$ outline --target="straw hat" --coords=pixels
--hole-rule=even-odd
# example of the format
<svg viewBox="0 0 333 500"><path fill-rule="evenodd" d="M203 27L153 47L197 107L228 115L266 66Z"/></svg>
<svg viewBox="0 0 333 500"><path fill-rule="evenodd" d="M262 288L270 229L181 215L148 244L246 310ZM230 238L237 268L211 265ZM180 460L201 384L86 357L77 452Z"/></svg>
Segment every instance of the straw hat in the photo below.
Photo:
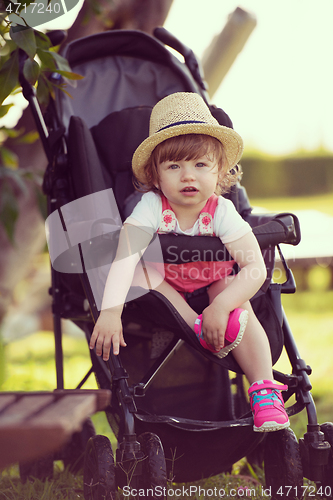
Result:
<svg viewBox="0 0 333 500"><path fill-rule="evenodd" d="M155 105L152 111L150 119L149 137L140 144L134 153L132 160L132 164L133 172L140 182L145 183L146 179L144 168L152 152L156 146L167 139L180 135L191 134L203 134L211 136L219 140L223 145L230 170L236 165L242 156L243 148L243 140L233 129L219 124L217 120L213 117L208 107L200 95L195 93L179 92L170 95L164 98Z"/></svg>

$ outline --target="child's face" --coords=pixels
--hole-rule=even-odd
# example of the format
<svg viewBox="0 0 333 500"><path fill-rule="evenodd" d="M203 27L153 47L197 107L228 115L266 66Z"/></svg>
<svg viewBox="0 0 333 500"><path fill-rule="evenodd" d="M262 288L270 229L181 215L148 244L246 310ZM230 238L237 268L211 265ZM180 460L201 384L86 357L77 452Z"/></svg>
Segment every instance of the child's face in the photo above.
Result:
<svg viewBox="0 0 333 500"><path fill-rule="evenodd" d="M216 161L206 156L197 159L176 161L166 161L162 162L157 165L159 181L156 187L161 190L171 204L182 206L186 206L200 204L204 204L215 191L219 175L219 170Z"/></svg>

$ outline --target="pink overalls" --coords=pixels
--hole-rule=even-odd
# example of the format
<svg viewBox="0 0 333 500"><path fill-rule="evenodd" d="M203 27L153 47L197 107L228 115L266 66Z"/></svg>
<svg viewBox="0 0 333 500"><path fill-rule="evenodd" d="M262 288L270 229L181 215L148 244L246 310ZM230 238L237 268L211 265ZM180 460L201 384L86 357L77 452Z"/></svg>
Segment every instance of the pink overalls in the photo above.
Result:
<svg viewBox="0 0 333 500"><path fill-rule="evenodd" d="M231 273L235 260L223 261L205 262L199 261L189 262L185 262L181 264L174 264L170 263L164 264L165 280L174 288L180 292L192 292L198 289L209 285L223 278ZM213 229L213 217L218 204L218 197L214 194L208 200L199 215L199 234L203 236L215 236ZM162 201L162 219L158 230L158 234L163 234L175 231L177 219L168 201L164 195L161 195Z"/></svg>

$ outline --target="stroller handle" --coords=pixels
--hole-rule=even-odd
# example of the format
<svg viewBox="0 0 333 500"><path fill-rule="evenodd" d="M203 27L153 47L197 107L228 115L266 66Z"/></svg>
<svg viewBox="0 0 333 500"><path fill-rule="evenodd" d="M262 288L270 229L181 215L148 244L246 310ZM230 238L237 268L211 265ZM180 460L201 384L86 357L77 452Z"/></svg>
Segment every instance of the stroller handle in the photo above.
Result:
<svg viewBox="0 0 333 500"><path fill-rule="evenodd" d="M179 40L171 33L163 27L157 27L154 31L154 36L160 41L166 45L174 49L183 56L186 64L195 80L203 90L207 90L207 85L204 80L203 71L200 65L198 60L193 51Z"/></svg>

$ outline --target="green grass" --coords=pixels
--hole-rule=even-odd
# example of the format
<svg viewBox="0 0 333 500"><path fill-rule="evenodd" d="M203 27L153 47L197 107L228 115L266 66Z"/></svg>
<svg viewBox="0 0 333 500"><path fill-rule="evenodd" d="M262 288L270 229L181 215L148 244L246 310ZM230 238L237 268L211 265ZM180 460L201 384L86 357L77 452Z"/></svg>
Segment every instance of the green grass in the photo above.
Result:
<svg viewBox="0 0 333 500"><path fill-rule="evenodd" d="M56 379L54 353L54 338L52 332L44 331L46 332L39 332L19 340L10 343L5 346L6 364L6 379L3 386L3 390L26 390L52 390L56 385ZM82 338L64 336L63 340L65 379L65 386L72 389L80 380L80 374L83 376L90 366L90 362L88 356L88 348L85 339L82 334ZM96 388L96 384L89 380L86 388Z"/></svg>
<svg viewBox="0 0 333 500"><path fill-rule="evenodd" d="M251 207L262 207L273 213L280 212L291 212L301 210L317 210L327 214L333 216L333 198L332 193L328 194L308 197L296 197L274 198L251 198Z"/></svg>
<svg viewBox="0 0 333 500"><path fill-rule="evenodd" d="M333 366L330 353L333 352L333 313L331 305L333 301L333 291L317 292L306 291L292 295L282 295L282 301L284 309L301 357L312 369L310 380L313 387L312 392L317 408L319 422L333 421L333 388L331 382L333 378ZM291 424L297 436L301 437L306 431L306 414L304 410L302 413L291 418ZM290 373L290 363L284 351L274 368L285 373Z"/></svg>
<svg viewBox="0 0 333 500"><path fill-rule="evenodd" d="M262 475L248 469L241 462L239 471L232 474L224 474L202 481L195 482L191 484L177 484L169 483L167 488L168 492L167 498L170 500L174 498L187 498L191 500L208 500L220 498L233 498L238 499L245 498L256 500L270 499L269 491L264 485L264 479ZM4 473L0 481L0 500L84 500L82 475L75 476L67 471L64 471L56 465L53 480L44 482L37 480L31 480L24 484L19 480L18 472L14 467ZM312 499L319 500L323 496L314 496L315 487L312 483L304 482L304 499ZM132 496L125 496L118 492L115 500L123 500Z"/></svg>
<svg viewBox="0 0 333 500"><path fill-rule="evenodd" d="M83 492L83 478L81 474L76 476L65 470L57 463L54 469L54 477L52 480L42 481L35 479L30 480L23 484L20 479L19 474L18 467L14 466L4 471L0 480L0 500L75 500L84 499Z"/></svg>

